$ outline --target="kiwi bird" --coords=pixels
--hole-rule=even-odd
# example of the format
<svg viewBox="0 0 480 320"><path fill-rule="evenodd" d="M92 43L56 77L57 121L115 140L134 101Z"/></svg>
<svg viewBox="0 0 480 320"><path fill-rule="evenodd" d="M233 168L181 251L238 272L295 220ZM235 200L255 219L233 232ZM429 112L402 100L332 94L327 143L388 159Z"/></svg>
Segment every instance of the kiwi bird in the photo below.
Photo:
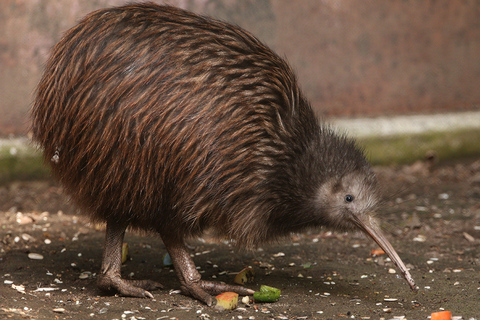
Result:
<svg viewBox="0 0 480 320"><path fill-rule="evenodd" d="M377 180L363 153L353 141L318 120L301 91L291 67L263 43L239 27L173 7L146 3L98 10L88 15L66 33L53 49L38 86L31 114L33 138L41 147L54 175L75 204L95 221L106 222L106 236L101 270L96 282L101 289L136 297L153 297L150 292L163 286L152 280L126 280L121 277L121 247L126 229L131 228L159 234L170 254L183 293L210 305L214 302L213 296L226 290L246 295L254 293L248 288L202 280L185 245L186 240L200 236L206 230L213 230L218 237L232 239L240 248L247 248L313 227L327 227L338 230L362 230L381 246L403 274L412 289L416 286L407 269L376 223L373 212L379 200Z"/></svg>

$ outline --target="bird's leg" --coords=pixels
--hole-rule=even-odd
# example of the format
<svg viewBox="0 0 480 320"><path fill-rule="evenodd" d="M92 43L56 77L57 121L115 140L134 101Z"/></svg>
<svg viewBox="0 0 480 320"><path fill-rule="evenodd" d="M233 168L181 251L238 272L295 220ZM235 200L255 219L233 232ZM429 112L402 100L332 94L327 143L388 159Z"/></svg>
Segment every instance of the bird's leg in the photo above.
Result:
<svg viewBox="0 0 480 320"><path fill-rule="evenodd" d="M116 291L123 296L142 297L146 297L153 298L153 295L148 291L163 288L162 284L149 280L125 280L121 278L121 267L122 245L125 232L127 226L119 224L120 223L107 222L106 230L105 245L103 255L101 270L100 274L97 279L97 284L99 288L105 291Z"/></svg>
<svg viewBox="0 0 480 320"><path fill-rule="evenodd" d="M235 292L241 295L252 295L254 291L245 287L236 285L230 285L218 282L201 280L201 276L197 270L193 261L183 241L163 239L166 248L170 255L176 272L180 282L181 290L183 294L191 296L196 299L201 301L210 306L214 303L213 295L217 295L223 292Z"/></svg>

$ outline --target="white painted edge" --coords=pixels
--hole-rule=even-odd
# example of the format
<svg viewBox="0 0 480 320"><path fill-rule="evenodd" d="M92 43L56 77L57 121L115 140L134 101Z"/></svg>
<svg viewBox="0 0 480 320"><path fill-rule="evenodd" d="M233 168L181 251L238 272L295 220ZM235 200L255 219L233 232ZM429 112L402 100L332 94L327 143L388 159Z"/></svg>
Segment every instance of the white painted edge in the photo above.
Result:
<svg viewBox="0 0 480 320"><path fill-rule="evenodd" d="M398 116L390 117L385 116L374 118L333 119L326 121L340 132L343 132L352 137L379 137L412 134L420 134L430 132L442 132L455 131L467 129L476 129L480 130L480 111L472 111L470 112L450 113L426 115Z"/></svg>

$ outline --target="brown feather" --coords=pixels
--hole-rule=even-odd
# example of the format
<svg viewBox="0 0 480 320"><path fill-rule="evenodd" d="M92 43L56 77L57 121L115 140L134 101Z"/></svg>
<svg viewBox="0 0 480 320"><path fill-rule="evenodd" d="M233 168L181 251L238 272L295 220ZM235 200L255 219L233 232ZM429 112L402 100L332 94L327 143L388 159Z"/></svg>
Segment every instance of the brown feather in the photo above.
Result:
<svg viewBox="0 0 480 320"><path fill-rule="evenodd" d="M236 240L239 245L249 247L310 226L328 225L331 219L315 206L315 194L326 181L357 170L368 177L373 176L362 153L352 141L337 135L329 128L318 123L310 106L301 93L294 75L287 63L249 33L235 26L168 6L140 4L101 10L92 13L67 32L53 50L38 88L32 113L34 138L44 149L45 159L74 202L95 220L108 221L128 221L132 227L180 239L200 235L206 228L212 228L221 236ZM50 161L57 154L59 161Z"/></svg>

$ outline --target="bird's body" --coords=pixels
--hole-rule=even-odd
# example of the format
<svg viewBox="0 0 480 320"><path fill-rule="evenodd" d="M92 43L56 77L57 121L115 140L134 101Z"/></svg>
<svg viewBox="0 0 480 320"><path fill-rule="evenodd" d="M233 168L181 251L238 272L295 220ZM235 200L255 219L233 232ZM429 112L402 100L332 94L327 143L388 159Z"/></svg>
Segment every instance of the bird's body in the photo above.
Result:
<svg viewBox="0 0 480 320"><path fill-rule="evenodd" d="M45 159L50 162L53 172L75 203L94 219L107 222L106 246L99 285L105 289L113 288L126 295L149 296L148 290L158 287L154 282L130 283L120 279L116 255L126 227L130 227L159 233L171 255L184 292L210 304L209 294L229 288L201 281L184 246L185 239L201 235L207 229L213 229L219 236L235 240L240 247L248 247L311 227L325 226L349 230L358 227L358 222L349 216L354 213L362 222L370 219L371 210L377 201L375 178L363 154L351 140L337 134L317 121L311 108L299 89L295 76L287 63L250 34L235 26L168 6L142 4L95 11L70 30L54 48L39 86L32 114L34 139L44 148Z"/></svg>

